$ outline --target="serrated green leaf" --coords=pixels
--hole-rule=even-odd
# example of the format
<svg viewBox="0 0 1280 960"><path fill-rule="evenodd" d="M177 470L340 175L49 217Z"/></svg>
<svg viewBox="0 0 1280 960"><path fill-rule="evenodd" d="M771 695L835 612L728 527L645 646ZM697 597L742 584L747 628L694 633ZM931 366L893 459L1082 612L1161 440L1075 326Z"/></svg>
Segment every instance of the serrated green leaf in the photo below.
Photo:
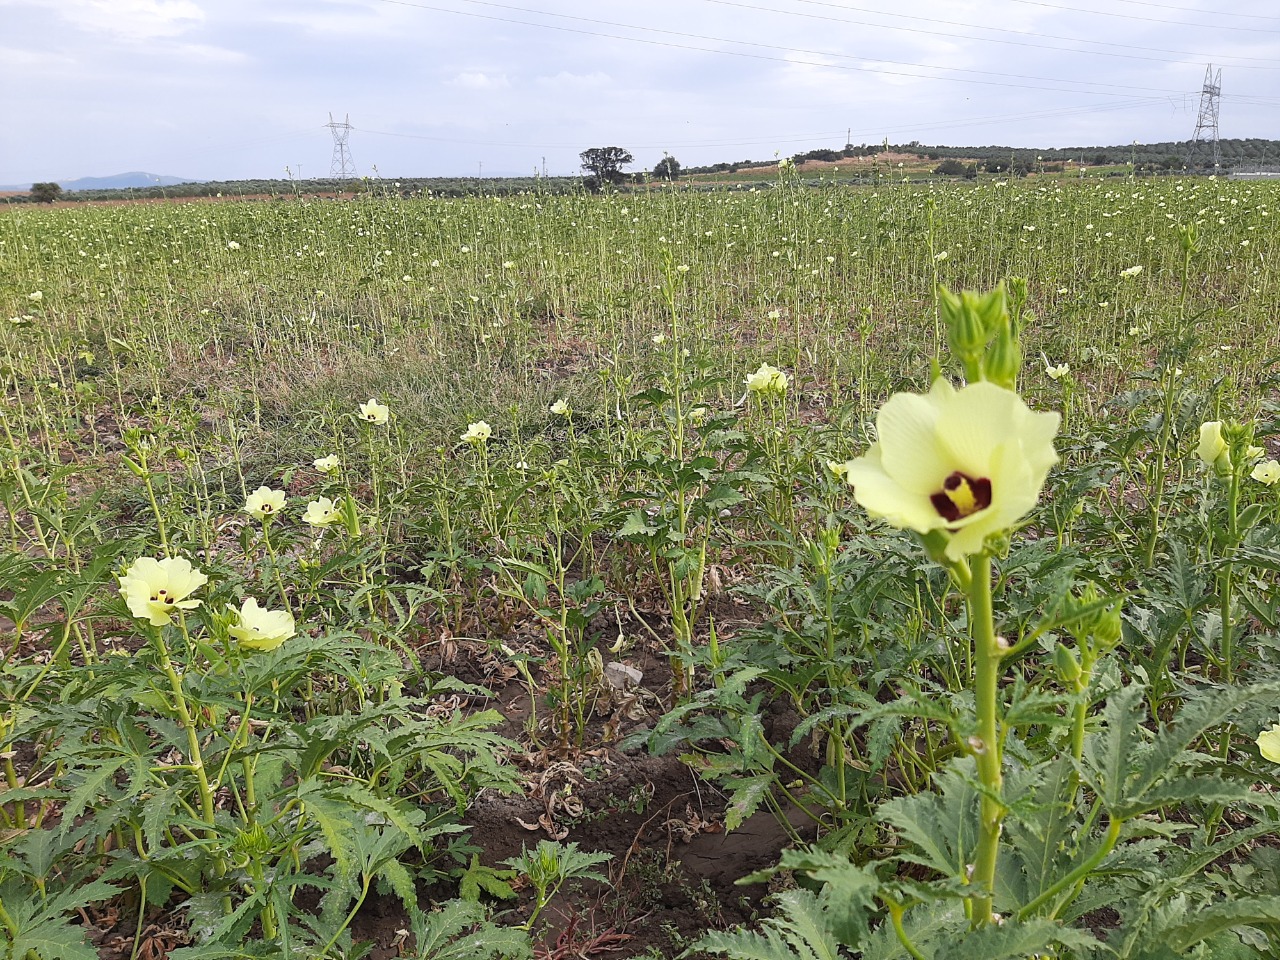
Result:
<svg viewBox="0 0 1280 960"><path fill-rule="evenodd" d="M730 799L725 812L725 832L731 832L739 827L748 818L752 815L767 796L772 785L778 779L773 773L754 776L729 779L724 786L730 793Z"/></svg>
<svg viewBox="0 0 1280 960"><path fill-rule="evenodd" d="M840 960L841 948L833 933L829 899L824 895L801 889L786 891L778 896L774 915L761 923L761 932L745 931L711 931L695 943L690 950L724 954L735 960Z"/></svg>
<svg viewBox="0 0 1280 960"><path fill-rule="evenodd" d="M1083 931L1065 927L1046 919L1038 918L1021 923L1010 920L998 925L989 925L944 943L934 956L934 960L1008 960L1012 958L1024 958L1048 952L1056 943L1076 949L1090 949L1098 945L1098 941Z"/></svg>
<svg viewBox="0 0 1280 960"><path fill-rule="evenodd" d="M978 813L981 794L973 787L974 766L971 758L965 758L951 764L935 777L935 791L891 800L882 805L877 812L878 817L893 826L912 847L898 855L903 859L928 867L947 877L964 878L967 863L972 863L979 830Z"/></svg>
<svg viewBox="0 0 1280 960"><path fill-rule="evenodd" d="M69 797L63 812L63 822L68 825L75 821L85 810L92 806L97 806L104 791L115 775L129 760L125 757L113 757L93 764L87 764L78 784Z"/></svg>
<svg viewBox="0 0 1280 960"><path fill-rule="evenodd" d="M658 527L650 524L646 515L642 510L636 509L631 512L622 526L617 532L617 536L624 538L642 537L651 538L660 531Z"/></svg>
<svg viewBox="0 0 1280 960"><path fill-rule="evenodd" d="M513 899L517 894L507 881L517 876L515 870L501 870L486 866L480 863L478 854L473 854L468 868L460 874L459 893L462 899L473 902L479 901L483 892L500 899Z"/></svg>
<svg viewBox="0 0 1280 960"><path fill-rule="evenodd" d="M400 900L406 910L411 910L417 907L418 898L416 886L413 878L407 869L398 859L390 858L382 862L377 869L376 876L383 881Z"/></svg>
<svg viewBox="0 0 1280 960"><path fill-rule="evenodd" d="M8 947L9 955L16 958L36 957L40 960L98 960L98 951L84 941L84 927L71 925L62 917L45 917L30 927L21 929Z"/></svg>
<svg viewBox="0 0 1280 960"><path fill-rule="evenodd" d="M414 933L417 956L434 960L489 960L493 958L518 958L530 956L532 949L527 935L523 930L496 927L486 922L484 909L478 904L462 900L451 900L431 912L414 911L411 915L411 925ZM466 932L475 925L480 925L476 931Z"/></svg>
<svg viewBox="0 0 1280 960"><path fill-rule="evenodd" d="M1188 917L1184 922L1165 933L1162 939L1181 954L1196 944L1221 931L1237 927L1258 924L1270 925L1280 923L1280 896L1241 899L1217 903Z"/></svg>

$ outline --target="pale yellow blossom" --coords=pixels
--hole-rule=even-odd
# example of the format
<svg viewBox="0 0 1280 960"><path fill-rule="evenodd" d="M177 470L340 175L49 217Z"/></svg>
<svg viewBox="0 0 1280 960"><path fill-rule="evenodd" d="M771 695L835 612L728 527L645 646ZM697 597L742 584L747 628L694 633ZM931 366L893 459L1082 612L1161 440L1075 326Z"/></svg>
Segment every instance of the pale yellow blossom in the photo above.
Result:
<svg viewBox="0 0 1280 960"><path fill-rule="evenodd" d="M985 381L957 389L940 377L926 396L899 392L890 398L876 416L878 439L864 456L849 462L846 476L859 503L872 514L895 526L926 534L937 529L950 534L944 553L953 561L982 550L988 537L1008 530L1035 507L1050 467L1058 460L1052 443L1059 425L1059 414L1032 412L1016 393Z"/></svg>
<svg viewBox="0 0 1280 960"><path fill-rule="evenodd" d="M279 513L285 507L286 495L283 490L275 490L263 485L249 495L243 508L244 512L260 520Z"/></svg>
<svg viewBox="0 0 1280 960"><path fill-rule="evenodd" d="M182 556L159 559L143 557L136 559L119 579L120 592L132 614L139 619L146 619L153 626L162 626L171 623L175 609L190 610L200 606L201 600L188 599L191 594L205 584L209 579Z"/></svg>
<svg viewBox="0 0 1280 960"><path fill-rule="evenodd" d="M241 647L253 650L268 651L276 648L296 634L296 626L293 616L287 611L274 611L261 608L256 600L251 597L245 600L239 611L235 611L238 622L228 627L228 633L239 642Z"/></svg>

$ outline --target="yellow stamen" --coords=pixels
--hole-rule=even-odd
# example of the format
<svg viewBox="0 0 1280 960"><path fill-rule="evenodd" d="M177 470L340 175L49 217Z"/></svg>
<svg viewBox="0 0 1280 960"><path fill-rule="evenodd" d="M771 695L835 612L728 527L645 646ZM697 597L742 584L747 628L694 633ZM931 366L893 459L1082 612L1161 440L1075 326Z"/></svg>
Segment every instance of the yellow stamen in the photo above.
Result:
<svg viewBox="0 0 1280 960"><path fill-rule="evenodd" d="M956 482L953 489L950 484L944 486L943 492L946 496L955 506L960 516L965 517L970 515L979 509L976 496L967 477L956 475Z"/></svg>

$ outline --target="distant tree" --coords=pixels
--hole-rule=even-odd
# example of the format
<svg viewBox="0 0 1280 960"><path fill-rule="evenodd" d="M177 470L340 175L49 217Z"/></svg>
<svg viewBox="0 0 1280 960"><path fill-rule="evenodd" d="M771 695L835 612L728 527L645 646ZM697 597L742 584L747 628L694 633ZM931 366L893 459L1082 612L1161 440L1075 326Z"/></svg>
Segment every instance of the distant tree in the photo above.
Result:
<svg viewBox="0 0 1280 960"><path fill-rule="evenodd" d="M669 155L665 155L655 166L653 170L653 176L657 179L673 181L679 177L681 172L681 165L677 159Z"/></svg>
<svg viewBox="0 0 1280 960"><path fill-rule="evenodd" d="M31 199L35 202L46 203L51 203L60 198L62 191L61 186L55 182L42 182L32 184L30 192Z"/></svg>
<svg viewBox="0 0 1280 960"><path fill-rule="evenodd" d="M633 162L633 155L622 147L591 148L580 153L582 169L590 175L586 180L587 186L594 190L598 190L605 184L615 184L623 182L625 175L621 168Z"/></svg>
<svg viewBox="0 0 1280 960"><path fill-rule="evenodd" d="M792 157L793 161L798 164L808 161L833 162L842 158L841 153L830 149L817 149L797 154Z"/></svg>

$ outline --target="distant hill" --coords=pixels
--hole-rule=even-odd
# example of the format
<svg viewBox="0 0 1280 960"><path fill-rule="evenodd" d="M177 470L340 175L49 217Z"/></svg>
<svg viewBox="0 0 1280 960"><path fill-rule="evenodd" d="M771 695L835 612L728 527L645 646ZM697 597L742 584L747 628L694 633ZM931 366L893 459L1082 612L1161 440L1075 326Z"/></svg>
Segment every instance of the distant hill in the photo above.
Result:
<svg viewBox="0 0 1280 960"><path fill-rule="evenodd" d="M64 191L70 192L92 190L105 190L172 186L181 184L202 182L192 178L188 178L154 174L140 171L135 171L103 177L87 177L71 180L63 180L57 181ZM0 186L0 191L27 191L32 186L27 184Z"/></svg>

